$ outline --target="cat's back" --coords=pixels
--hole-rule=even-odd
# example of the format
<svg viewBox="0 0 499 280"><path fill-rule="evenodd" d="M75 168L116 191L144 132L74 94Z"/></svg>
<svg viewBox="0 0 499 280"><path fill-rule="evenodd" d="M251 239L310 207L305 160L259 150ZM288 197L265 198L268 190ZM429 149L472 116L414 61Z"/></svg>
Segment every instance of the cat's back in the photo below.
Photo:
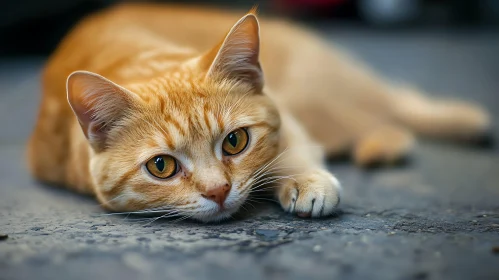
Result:
<svg viewBox="0 0 499 280"><path fill-rule="evenodd" d="M237 19L237 14L223 11L207 9L196 9L184 6L144 4L120 4L88 16L78 23L63 40L47 63L46 71L50 71L54 68L79 69L113 74L111 67L123 67L122 62L128 58L137 56L151 50L160 50L166 53L177 53L183 50L201 52L206 51L217 42Z"/></svg>
<svg viewBox="0 0 499 280"><path fill-rule="evenodd" d="M109 8L85 18L67 35L50 59L47 65L46 72L57 72L56 76L65 78L73 71L83 69L98 73L118 83L122 77L115 70L129 65L146 63L133 58L146 56L151 53L164 53L169 61L177 55L182 59L190 55L197 55L207 51L219 43L235 22L243 15L245 11L230 11L204 7L194 7L182 5L144 4L125 3ZM290 58L297 58L299 53L310 48L310 42L316 43L315 37L307 31L282 19L272 19L260 17L261 52L260 56L268 83L276 84L281 80L282 72L291 62ZM301 48L301 44L307 44L306 48ZM64 75L59 74L60 70L64 71ZM158 56L156 60L163 59Z"/></svg>

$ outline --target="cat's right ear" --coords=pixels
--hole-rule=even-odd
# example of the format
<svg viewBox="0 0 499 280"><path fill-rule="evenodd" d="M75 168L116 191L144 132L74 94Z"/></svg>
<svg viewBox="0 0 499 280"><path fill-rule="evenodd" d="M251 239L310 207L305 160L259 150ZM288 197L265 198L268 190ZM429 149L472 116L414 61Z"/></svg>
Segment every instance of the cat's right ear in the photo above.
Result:
<svg viewBox="0 0 499 280"><path fill-rule="evenodd" d="M109 136L109 132L118 120L122 119L133 107L135 97L133 93L105 78L95 73L84 71L76 71L69 75L66 86L67 88L67 99L80 124L83 131L90 144L95 151L100 151L104 149Z"/></svg>

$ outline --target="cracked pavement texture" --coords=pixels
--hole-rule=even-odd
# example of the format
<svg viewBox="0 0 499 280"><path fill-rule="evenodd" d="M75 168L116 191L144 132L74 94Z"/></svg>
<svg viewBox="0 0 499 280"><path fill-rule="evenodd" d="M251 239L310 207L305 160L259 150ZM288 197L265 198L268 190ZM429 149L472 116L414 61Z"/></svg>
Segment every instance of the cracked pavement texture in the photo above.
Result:
<svg viewBox="0 0 499 280"><path fill-rule="evenodd" d="M219 224L202 224L191 221L176 222L167 220L147 224L132 217L105 215L95 200L57 188L40 185L30 178L24 165L24 144L33 124L39 99L39 77L44 58L29 57L14 59L1 59L0 65L0 234L7 234L9 238L0 238L0 279L154 279L158 278L185 279L482 279L499 279L499 154L497 148L485 150L422 140L408 166L370 171L360 170L348 163L331 163L330 168L344 186L341 208L337 216L316 220L300 219L284 213L275 203L250 204L235 219ZM498 136L499 74L499 34L491 32L473 32L461 33L437 31L380 32L325 26L314 26L327 37L362 59L385 76L393 80L410 82L436 95L458 97L481 103L493 113L495 122L494 133Z"/></svg>

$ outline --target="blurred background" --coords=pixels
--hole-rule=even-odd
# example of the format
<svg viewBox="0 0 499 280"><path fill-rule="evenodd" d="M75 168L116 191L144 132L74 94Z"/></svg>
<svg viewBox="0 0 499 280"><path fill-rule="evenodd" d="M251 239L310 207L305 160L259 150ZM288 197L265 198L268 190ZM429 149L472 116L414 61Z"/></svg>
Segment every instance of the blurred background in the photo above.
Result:
<svg viewBox="0 0 499 280"><path fill-rule="evenodd" d="M187 0L168 1L153 1L183 3L194 5L203 5L220 6L228 8L238 8L246 10L255 4L259 5L261 12L288 17L307 22L316 22L369 28L396 29L424 28L433 29L437 28L472 27L490 28L496 26L499 21L499 1L495 0L207 0L203 1ZM91 12L122 1L118 0L48 0L44 1L34 0L2 0L0 12L0 52L4 55L21 54L46 54L50 52L69 28L83 16Z"/></svg>

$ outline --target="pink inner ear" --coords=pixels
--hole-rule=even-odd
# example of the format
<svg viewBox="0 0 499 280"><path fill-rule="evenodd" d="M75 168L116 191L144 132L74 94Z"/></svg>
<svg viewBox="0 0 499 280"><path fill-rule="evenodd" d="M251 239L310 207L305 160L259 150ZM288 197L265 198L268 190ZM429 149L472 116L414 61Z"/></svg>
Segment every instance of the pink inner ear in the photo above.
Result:
<svg viewBox="0 0 499 280"><path fill-rule="evenodd" d="M123 112L132 106L133 98L132 94L125 89L101 76L90 72L78 71L70 75L67 82L68 100L77 118L86 137L94 148L102 148L105 143L111 123L119 119L123 116Z"/></svg>
<svg viewBox="0 0 499 280"><path fill-rule="evenodd" d="M107 129L106 124L102 123L98 123L94 121L91 121L88 130L87 130L89 135L86 137L93 140L100 139L98 140L104 142L106 135Z"/></svg>
<svg viewBox="0 0 499 280"><path fill-rule="evenodd" d="M231 78L244 81L249 83L253 86L260 89L263 87L263 74L259 62L259 26L255 15L249 14L239 20L232 28L227 35L224 41L221 45L212 63L208 72L208 77L214 77ZM211 51L208 55L212 55Z"/></svg>
<svg viewBox="0 0 499 280"><path fill-rule="evenodd" d="M76 101L74 96L72 95L68 95L68 100L71 106L82 129L82 130L87 138L89 137L89 126L92 121L92 116L93 112L90 109L83 105L81 100Z"/></svg>
<svg viewBox="0 0 499 280"><path fill-rule="evenodd" d="M83 108L74 108L74 109L83 132L88 140L104 140L105 136L105 124L101 122L101 123L97 122L92 116L94 111L90 110L80 110ZM77 110L84 113L76 113Z"/></svg>
<svg viewBox="0 0 499 280"><path fill-rule="evenodd" d="M96 116L95 106L92 102L84 101L74 102L73 108L78 120L85 135L87 139L91 142L98 142L103 143L105 142L108 130L108 124L101 120L98 120Z"/></svg>

